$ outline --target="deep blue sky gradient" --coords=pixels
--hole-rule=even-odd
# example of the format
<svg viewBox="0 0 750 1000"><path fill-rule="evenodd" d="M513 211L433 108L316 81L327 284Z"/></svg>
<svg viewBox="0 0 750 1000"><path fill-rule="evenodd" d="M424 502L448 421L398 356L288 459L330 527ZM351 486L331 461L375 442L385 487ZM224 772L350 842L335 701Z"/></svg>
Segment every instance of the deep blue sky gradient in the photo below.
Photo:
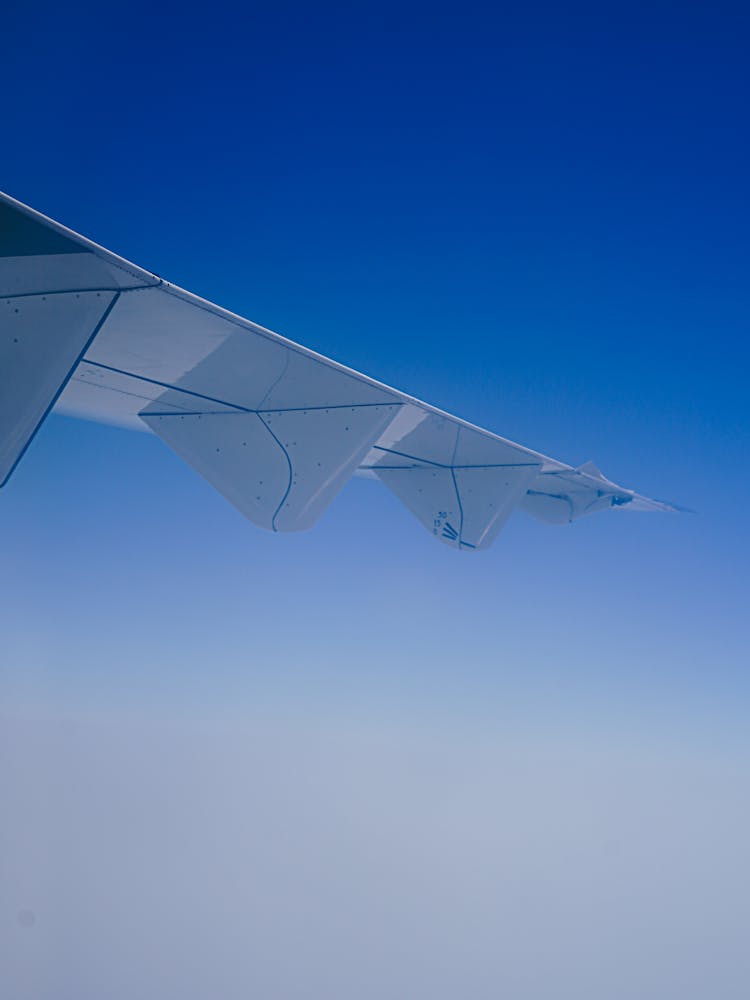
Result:
<svg viewBox="0 0 750 1000"><path fill-rule="evenodd" d="M290 4L203 7L43 8L11 3L3 13L2 189L137 263L329 356L490 429L573 464L592 459L617 482L696 509L694 516L604 514L558 529L516 515L488 554L470 557L437 545L384 488L364 480L351 483L311 534L280 537L260 533L153 437L51 417L0 499L3 564L3 705L12 720L150 719L166 725L316 718L328 732L427 733L436 741L521 732L525 739L607 760L614 744L626 758L669 745L685 773L705 754L725 777L748 761L748 439L748 233L748 9L745 5L670 4L378 5ZM716 826L698 855L708 867L726 835L750 826L740 782L727 779L712 808ZM726 998L747 979L747 959L729 946L706 957L706 982L721 967ZM592 985L591 997L669 996L669 961L666 975L619 994ZM639 824L637 781L627 811L648 847L648 805ZM574 965L559 974L577 997L589 997ZM320 972L307 996L340 996ZM645 915L652 907L648 885L629 875ZM563 995L515 982L513 996ZM496 747L496 772L523 779ZM554 843L560 803L541 821ZM409 995L435 994L415 973ZM457 947L454 970L472 964ZM580 919L582 941L597 918ZM674 943L674 974L686 947ZM616 966L620 935L607 943ZM384 810L401 808L381 790Z"/></svg>

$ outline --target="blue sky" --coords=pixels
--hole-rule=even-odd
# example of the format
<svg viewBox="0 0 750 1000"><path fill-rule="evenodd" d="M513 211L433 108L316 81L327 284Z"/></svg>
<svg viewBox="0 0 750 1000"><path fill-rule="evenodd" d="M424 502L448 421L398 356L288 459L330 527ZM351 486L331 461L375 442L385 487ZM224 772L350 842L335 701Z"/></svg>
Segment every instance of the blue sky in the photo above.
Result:
<svg viewBox="0 0 750 1000"><path fill-rule="evenodd" d="M19 998L205 996L219 980L225 995L305 998L358 996L647 998L742 997L749 970L738 928L747 925L748 759L748 318L748 12L739 5L452 6L292 4L113 10L10 5L4 14L2 189L130 259L315 349L456 414L575 465L592 458L613 480L696 509L695 516L602 515L559 529L516 515L489 553L470 558L436 544L384 488L353 481L309 535L271 536L254 529L156 439L59 417L49 419L0 499L4 577L0 671L7 821L0 954Z"/></svg>

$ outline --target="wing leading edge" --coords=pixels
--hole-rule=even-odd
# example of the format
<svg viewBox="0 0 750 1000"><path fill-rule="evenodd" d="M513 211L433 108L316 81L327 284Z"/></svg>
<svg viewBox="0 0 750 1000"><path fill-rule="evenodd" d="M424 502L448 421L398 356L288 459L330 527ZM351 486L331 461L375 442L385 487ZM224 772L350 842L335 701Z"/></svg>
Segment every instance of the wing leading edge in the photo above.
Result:
<svg viewBox="0 0 750 1000"><path fill-rule="evenodd" d="M50 409L154 432L254 523L276 532L309 528L354 473L381 480L440 542L465 550L488 548L516 507L550 523L564 523L601 509L677 510L671 505L647 499L606 479L591 462L577 469L481 429L341 365L173 285L128 262L5 195L0 195L0 482L6 483Z"/></svg>

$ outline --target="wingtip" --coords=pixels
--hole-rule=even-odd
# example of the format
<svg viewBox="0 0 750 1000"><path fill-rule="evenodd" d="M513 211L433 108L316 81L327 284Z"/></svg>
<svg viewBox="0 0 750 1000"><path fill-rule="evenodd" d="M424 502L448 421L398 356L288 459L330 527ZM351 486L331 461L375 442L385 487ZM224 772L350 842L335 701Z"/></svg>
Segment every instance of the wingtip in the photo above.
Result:
<svg viewBox="0 0 750 1000"><path fill-rule="evenodd" d="M632 499L631 503L623 506L628 507L634 510L653 511L668 513L682 513L695 514L697 513L694 509L670 502L635 494Z"/></svg>

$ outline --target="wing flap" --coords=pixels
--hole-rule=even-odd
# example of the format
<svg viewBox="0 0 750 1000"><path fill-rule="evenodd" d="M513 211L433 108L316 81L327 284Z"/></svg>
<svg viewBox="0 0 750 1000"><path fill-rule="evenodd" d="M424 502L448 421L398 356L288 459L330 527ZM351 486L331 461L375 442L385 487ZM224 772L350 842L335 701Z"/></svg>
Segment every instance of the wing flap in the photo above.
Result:
<svg viewBox="0 0 750 1000"><path fill-rule="evenodd" d="M0 370L2 381L0 396L0 486L5 483L64 387L113 306L119 293L97 292L71 292L53 296L37 296L0 300Z"/></svg>

